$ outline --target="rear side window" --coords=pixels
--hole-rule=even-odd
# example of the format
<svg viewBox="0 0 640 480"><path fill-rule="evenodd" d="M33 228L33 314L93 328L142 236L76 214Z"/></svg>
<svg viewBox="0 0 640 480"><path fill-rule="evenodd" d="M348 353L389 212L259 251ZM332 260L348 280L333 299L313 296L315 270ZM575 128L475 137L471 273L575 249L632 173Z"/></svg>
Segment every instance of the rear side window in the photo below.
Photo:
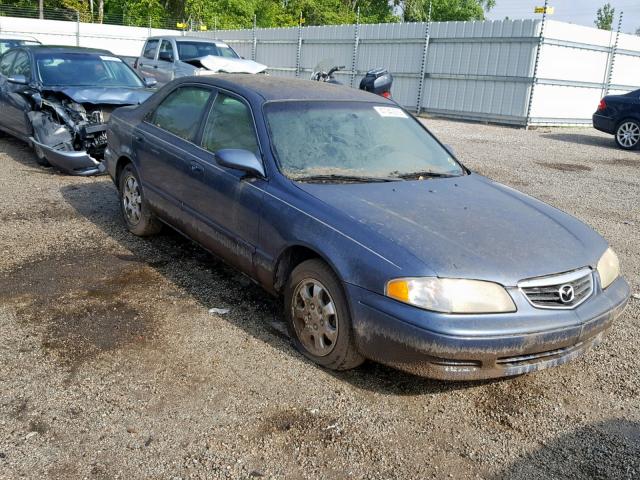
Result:
<svg viewBox="0 0 640 480"><path fill-rule="evenodd" d="M158 45L159 41L157 40L151 40L146 43L143 53L143 57L147 58L148 59L155 59L155 55Z"/></svg>
<svg viewBox="0 0 640 480"><path fill-rule="evenodd" d="M259 150L252 117L248 106L244 102L221 93L215 99L204 129L202 143L203 148L213 152L223 149L244 149L259 154Z"/></svg>
<svg viewBox="0 0 640 480"><path fill-rule="evenodd" d="M31 77L31 63L28 54L22 51L17 54L16 59L11 70L11 75L23 75L28 81Z"/></svg>
<svg viewBox="0 0 640 480"><path fill-rule="evenodd" d="M207 105L211 92L210 90L199 87L183 87L177 89L168 95L160 104L152 115L150 121L157 127L172 133L188 141L194 141L200 126L203 113Z"/></svg>
<svg viewBox="0 0 640 480"><path fill-rule="evenodd" d="M9 52L0 59L0 74L6 76L10 76L11 66L16 55L16 52Z"/></svg>

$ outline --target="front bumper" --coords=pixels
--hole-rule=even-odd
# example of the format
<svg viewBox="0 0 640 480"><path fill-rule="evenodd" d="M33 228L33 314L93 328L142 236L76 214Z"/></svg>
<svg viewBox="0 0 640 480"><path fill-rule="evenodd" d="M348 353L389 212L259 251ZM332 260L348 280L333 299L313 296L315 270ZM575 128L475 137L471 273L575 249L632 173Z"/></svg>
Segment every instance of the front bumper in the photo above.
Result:
<svg viewBox="0 0 640 480"><path fill-rule="evenodd" d="M352 315L357 348L365 357L414 374L444 380L474 380L519 375L566 363L602 341L605 331L622 312L630 295L629 286L623 278L619 278L603 292L598 286L591 298L573 310L544 310L533 307L517 295L517 291L511 293L519 311L507 314L475 315L453 315L424 311L353 285L345 285L351 301Z"/></svg>
<svg viewBox="0 0 640 480"><path fill-rule="evenodd" d="M56 150L47 145L36 141L32 136L30 139L34 147L40 148L43 152L48 162L66 173L71 175L84 176L96 175L105 172L104 165L99 161L95 159L85 151L64 151Z"/></svg>

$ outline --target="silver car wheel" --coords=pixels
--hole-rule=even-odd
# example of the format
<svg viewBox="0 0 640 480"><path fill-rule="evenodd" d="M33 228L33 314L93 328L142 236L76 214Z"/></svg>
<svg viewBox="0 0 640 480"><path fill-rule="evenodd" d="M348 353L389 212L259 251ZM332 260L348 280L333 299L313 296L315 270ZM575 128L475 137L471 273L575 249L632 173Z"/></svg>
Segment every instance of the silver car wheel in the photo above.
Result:
<svg viewBox="0 0 640 480"><path fill-rule="evenodd" d="M125 181L122 195L123 209L128 221L133 225L137 225L139 222L141 217L142 201L139 185L136 178L130 174Z"/></svg>
<svg viewBox="0 0 640 480"><path fill-rule="evenodd" d="M291 316L293 320L293 325L297 336L302 345L312 354L319 357L325 356L331 353L336 345L339 323L337 312L333 299L324 285L315 279L309 278L300 282L295 288L291 308Z"/></svg>
<svg viewBox="0 0 640 480"><path fill-rule="evenodd" d="M622 146L629 148L633 147L639 143L640 139L640 127L637 123L629 121L624 123L620 125L616 133L618 141Z"/></svg>

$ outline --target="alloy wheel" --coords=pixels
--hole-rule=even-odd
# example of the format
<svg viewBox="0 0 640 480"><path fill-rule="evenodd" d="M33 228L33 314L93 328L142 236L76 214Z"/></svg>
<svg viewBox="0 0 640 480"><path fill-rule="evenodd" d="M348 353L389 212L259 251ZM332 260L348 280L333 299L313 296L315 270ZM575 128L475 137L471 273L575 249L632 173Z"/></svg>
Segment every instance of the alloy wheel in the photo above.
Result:
<svg viewBox="0 0 640 480"><path fill-rule="evenodd" d="M133 225L137 225L139 223L141 216L142 204L142 200L139 185L137 180L132 174L125 179L122 197L123 209L128 221Z"/></svg>
<svg viewBox="0 0 640 480"><path fill-rule="evenodd" d="M631 148L638 144L640 140L640 125L632 121L628 121L620 125L618 129L616 134L618 142L624 147Z"/></svg>
<svg viewBox="0 0 640 480"><path fill-rule="evenodd" d="M291 314L295 331L300 342L312 354L319 357L326 356L332 352L337 341L339 324L336 306L330 294L324 285L317 280L309 278L301 281L295 289L291 306Z"/></svg>

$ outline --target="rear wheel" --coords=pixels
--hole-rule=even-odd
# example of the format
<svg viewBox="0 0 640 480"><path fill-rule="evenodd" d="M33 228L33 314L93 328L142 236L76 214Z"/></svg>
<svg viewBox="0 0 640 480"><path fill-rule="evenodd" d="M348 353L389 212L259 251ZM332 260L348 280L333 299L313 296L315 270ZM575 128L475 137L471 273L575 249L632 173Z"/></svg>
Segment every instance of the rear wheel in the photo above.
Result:
<svg viewBox="0 0 640 480"><path fill-rule="evenodd" d="M119 182L119 193L121 209L127 228L136 235L141 236L147 236L155 234L161 230L162 224L152 213L149 208L144 199L140 182L138 175L132 164L125 166L120 175Z"/></svg>
<svg viewBox="0 0 640 480"><path fill-rule="evenodd" d="M336 370L344 370L354 368L361 364L365 359L356 351L349 308L340 281L328 265L317 258L302 263L293 270L285 288L285 312L290 336L298 350L313 361L325 367Z"/></svg>
<svg viewBox="0 0 640 480"><path fill-rule="evenodd" d="M615 138L617 144L621 149L630 150L636 148L640 143L640 122L633 120L623 120L618 127L616 131Z"/></svg>

